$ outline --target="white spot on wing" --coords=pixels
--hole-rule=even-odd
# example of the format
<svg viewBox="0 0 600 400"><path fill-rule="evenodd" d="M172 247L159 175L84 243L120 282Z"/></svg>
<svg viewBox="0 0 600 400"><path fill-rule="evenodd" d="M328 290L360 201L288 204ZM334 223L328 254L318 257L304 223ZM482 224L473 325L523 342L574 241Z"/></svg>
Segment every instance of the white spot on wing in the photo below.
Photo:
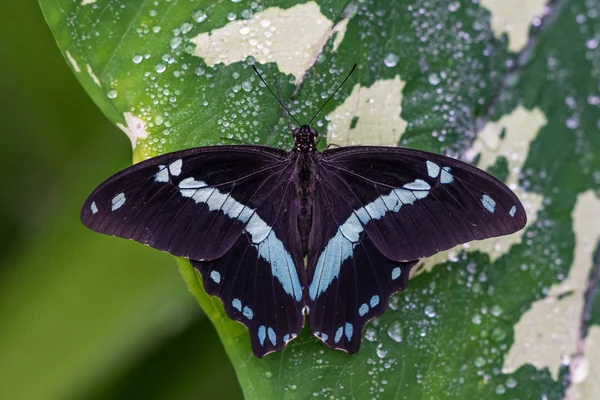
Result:
<svg viewBox="0 0 600 400"><path fill-rule="evenodd" d="M235 297L232 301L232 307L237 310L240 311L242 311L242 304L240 300L236 298Z"/></svg>
<svg viewBox="0 0 600 400"><path fill-rule="evenodd" d="M276 345L276 335L274 331L270 326L268 329L268 335L270 342L274 345Z"/></svg>
<svg viewBox="0 0 600 400"><path fill-rule="evenodd" d="M221 276L219 272L214 270L212 272L211 270L210 276L213 281L218 284L221 280Z"/></svg>
<svg viewBox="0 0 600 400"><path fill-rule="evenodd" d="M165 183L169 181L169 174L168 170L164 165L160 165L159 167L159 171L155 176L155 181L158 182Z"/></svg>
<svg viewBox="0 0 600 400"><path fill-rule="evenodd" d="M401 275L401 268L399 267L393 268L391 276L392 280L394 280L398 279Z"/></svg>
<svg viewBox="0 0 600 400"><path fill-rule="evenodd" d="M265 326L260 325L258 329L258 338L261 346L264 346L264 342L266 337L266 330Z"/></svg>
<svg viewBox="0 0 600 400"><path fill-rule="evenodd" d="M246 306L244 306L242 314L249 320L252 320L253 318L253 310Z"/></svg>
<svg viewBox="0 0 600 400"><path fill-rule="evenodd" d="M484 194L481 200L482 204L489 212L494 213L495 211L496 202L491 197L486 194Z"/></svg>
<svg viewBox="0 0 600 400"><path fill-rule="evenodd" d="M437 178L440 172L440 167L436 164L428 160L427 159L426 163L428 174L431 178Z"/></svg>
<svg viewBox="0 0 600 400"><path fill-rule="evenodd" d="M441 183L443 184L447 184L452 183L454 178L453 177L450 173L450 167L444 167L441 173L440 180Z"/></svg>
<svg viewBox="0 0 600 400"><path fill-rule="evenodd" d="M363 303L359 308L358 312L361 317L362 317L367 314L369 310L369 306L365 303Z"/></svg>
<svg viewBox="0 0 600 400"><path fill-rule="evenodd" d="M95 202L92 202L90 207L92 212L92 214L96 214L98 211L98 210L97 206Z"/></svg>
<svg viewBox="0 0 600 400"><path fill-rule="evenodd" d="M112 199L112 203L111 210L114 211L120 208L125 204L126 198L124 193L119 193Z"/></svg>
<svg viewBox="0 0 600 400"><path fill-rule="evenodd" d="M343 327L339 327L336 332L334 339L334 342L337 343L341 340L343 332Z"/></svg>
<svg viewBox="0 0 600 400"><path fill-rule="evenodd" d="M418 179L413 182L409 183L403 185L403 189L414 190L428 191L431 187L426 181L419 179Z"/></svg>
<svg viewBox="0 0 600 400"><path fill-rule="evenodd" d="M350 323L345 323L345 334L349 342L350 341L351 341L353 334L353 325Z"/></svg>
<svg viewBox="0 0 600 400"><path fill-rule="evenodd" d="M172 176L179 176L180 172L181 174L182 164L182 159L178 159L169 165L169 170Z"/></svg>
<svg viewBox="0 0 600 400"><path fill-rule="evenodd" d="M513 218L516 213L516 206L512 206L510 210L509 211L509 215Z"/></svg>

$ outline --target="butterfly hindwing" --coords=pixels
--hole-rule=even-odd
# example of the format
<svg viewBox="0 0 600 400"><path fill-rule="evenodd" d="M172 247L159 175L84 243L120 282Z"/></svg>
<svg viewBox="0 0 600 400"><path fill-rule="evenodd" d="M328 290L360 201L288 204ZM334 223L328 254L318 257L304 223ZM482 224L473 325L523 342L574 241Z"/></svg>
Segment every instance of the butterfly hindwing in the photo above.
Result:
<svg viewBox="0 0 600 400"><path fill-rule="evenodd" d="M323 229L313 229L308 259L310 282L307 299L310 324L314 334L330 347L353 353L359 349L364 325L370 320L380 315L386 310L390 295L406 288L411 268L418 262L399 262L388 259L376 248L368 236L363 233L355 237L356 230L349 226L343 226L343 221L339 219L339 215L351 215L352 209L347 203L336 201L335 193L318 190L313 208L314 217L328 222L326 230L330 234L320 235ZM322 184L326 186L329 182L326 179ZM328 240L323 241L326 236Z"/></svg>
<svg viewBox="0 0 600 400"><path fill-rule="evenodd" d="M256 216L260 221L248 226L234 245L222 258L209 262L191 262L201 272L207 293L220 297L229 317L242 323L248 328L254 354L261 357L270 352L280 350L292 339L298 335L304 324L303 305L303 295L305 278L298 230L293 228L297 223L297 208L288 206L294 203L295 186L291 176L287 175L275 185L276 198L257 209Z"/></svg>
<svg viewBox="0 0 600 400"><path fill-rule="evenodd" d="M469 165L443 156L406 149L374 147L361 147L326 150L316 170L313 221L322 221L322 225L311 233L308 258L308 289L307 304L311 310L309 316L314 333L331 347L354 353L358 348L364 323L385 311L390 294L406 287L409 270L420 259L468 241L512 233L522 228L526 221L524 209L518 199L505 185L488 174ZM353 333L347 336L347 328Z"/></svg>

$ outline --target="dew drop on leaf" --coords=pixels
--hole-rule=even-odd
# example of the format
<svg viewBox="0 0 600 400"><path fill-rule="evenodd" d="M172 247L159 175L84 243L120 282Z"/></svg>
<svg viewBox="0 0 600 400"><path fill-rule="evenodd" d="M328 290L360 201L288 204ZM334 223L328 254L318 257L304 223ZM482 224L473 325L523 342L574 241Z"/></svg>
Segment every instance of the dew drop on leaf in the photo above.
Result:
<svg viewBox="0 0 600 400"><path fill-rule="evenodd" d="M402 327L401 322L397 320L390 323L387 330L388 336L393 340L398 343L402 342Z"/></svg>
<svg viewBox="0 0 600 400"><path fill-rule="evenodd" d="M388 53L388 54L384 59L384 64L388 67L394 67L397 65L399 58L396 54L392 53Z"/></svg>

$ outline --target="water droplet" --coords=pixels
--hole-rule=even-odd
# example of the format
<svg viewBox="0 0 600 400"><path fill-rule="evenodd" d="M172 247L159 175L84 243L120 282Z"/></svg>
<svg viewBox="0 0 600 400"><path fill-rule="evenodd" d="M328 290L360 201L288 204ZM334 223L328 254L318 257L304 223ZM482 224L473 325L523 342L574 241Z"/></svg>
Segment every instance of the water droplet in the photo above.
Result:
<svg viewBox="0 0 600 400"><path fill-rule="evenodd" d="M155 117L154 120L155 125L159 126L163 124L164 120L162 116L159 115Z"/></svg>
<svg viewBox="0 0 600 400"><path fill-rule="evenodd" d="M230 21L234 21L236 18L237 17L235 13L231 12L229 14L228 12L227 19Z"/></svg>
<svg viewBox="0 0 600 400"><path fill-rule="evenodd" d="M264 19L260 21L260 25L265 28L269 27L271 25L271 21L267 19Z"/></svg>
<svg viewBox="0 0 600 400"><path fill-rule="evenodd" d="M166 70L166 66L164 64L160 63L157 63L155 67L156 72L161 73L162 73Z"/></svg>
<svg viewBox="0 0 600 400"><path fill-rule="evenodd" d="M200 23L206 20L207 18L207 16L205 12L201 10L197 10L193 15L193 19L198 23Z"/></svg>
<svg viewBox="0 0 600 400"><path fill-rule="evenodd" d="M142 63L143 57L144 56L137 54L132 57L132 61L136 64Z"/></svg>
<svg viewBox="0 0 600 400"><path fill-rule="evenodd" d="M451 12L456 12L459 8L460 10L460 2L458 1L452 1L448 6L448 10Z"/></svg>
<svg viewBox="0 0 600 400"><path fill-rule="evenodd" d="M579 115L575 114L566 121L566 126L570 129L576 129L579 127L580 123Z"/></svg>
<svg viewBox="0 0 600 400"><path fill-rule="evenodd" d="M511 377L508 377L505 384L507 388L512 389L516 387L517 386L517 382L515 378Z"/></svg>
<svg viewBox="0 0 600 400"><path fill-rule="evenodd" d="M381 359L385 358L386 356L388 351L387 350L383 348L381 344L380 343L377 347L376 352L377 356Z"/></svg>
<svg viewBox="0 0 600 400"><path fill-rule="evenodd" d="M480 315L478 314L476 314L472 317L471 322L478 325L481 324L482 320Z"/></svg>
<svg viewBox="0 0 600 400"><path fill-rule="evenodd" d="M477 368L481 368L482 367L486 364L486 360L483 357L479 356L474 360L474 364Z"/></svg>
<svg viewBox="0 0 600 400"><path fill-rule="evenodd" d="M177 36L176 36L172 38L170 42L170 47L173 49L175 49L180 46L183 40L181 37Z"/></svg>
<svg viewBox="0 0 600 400"><path fill-rule="evenodd" d="M274 374L270 371L266 371L264 374L265 377L267 378L271 378L273 375Z"/></svg>
<svg viewBox="0 0 600 400"><path fill-rule="evenodd" d="M497 341L495 342L502 341L506 336L506 332L502 329L498 327L497 327L493 329L491 336L492 340Z"/></svg>
<svg viewBox="0 0 600 400"><path fill-rule="evenodd" d="M498 385L495 390L496 394L500 394L500 395L505 393L506 391L506 389L504 385Z"/></svg>
<svg viewBox="0 0 600 400"><path fill-rule="evenodd" d="M432 318L436 316L436 313L433 307L434 306L426 306L424 310L425 315L430 318Z"/></svg>
<svg viewBox="0 0 600 400"><path fill-rule="evenodd" d="M242 35L246 35L250 33L250 28L246 26L244 27L242 27L239 31L240 34Z"/></svg>
<svg viewBox="0 0 600 400"><path fill-rule="evenodd" d="M597 48L599 43L597 39L593 38L586 41L586 47L591 50L595 49Z"/></svg>
<svg viewBox="0 0 600 400"><path fill-rule="evenodd" d="M502 315L503 311L503 309L498 305L493 305L490 310L492 315L496 317Z"/></svg>
<svg viewBox="0 0 600 400"><path fill-rule="evenodd" d="M252 18L253 14L253 12L249 9L244 9L241 13L242 18L247 19L248 19Z"/></svg>
<svg viewBox="0 0 600 400"><path fill-rule="evenodd" d="M244 91L249 92L252 90L252 86L251 82L247 81L244 81L241 86Z"/></svg>
<svg viewBox="0 0 600 400"><path fill-rule="evenodd" d="M399 60L399 58L396 54L392 53L388 53L384 60L383 60L385 65L390 68L396 66Z"/></svg>
<svg viewBox="0 0 600 400"><path fill-rule="evenodd" d="M192 29L192 25L190 23L186 22L181 26L181 33L184 34L188 33Z"/></svg>
<svg viewBox="0 0 600 400"><path fill-rule="evenodd" d="M433 73L429 75L428 79L429 83L435 86L436 86L440 83L440 79L438 75L435 73Z"/></svg>
<svg viewBox="0 0 600 400"><path fill-rule="evenodd" d="M393 340L398 343L402 342L402 326L400 322L401 321L395 321L391 323L390 323L387 330L388 336Z"/></svg>
<svg viewBox="0 0 600 400"><path fill-rule="evenodd" d="M376 332L375 330L371 328L367 328L364 335L365 339L371 342L374 342L376 339Z"/></svg>
<svg viewBox="0 0 600 400"><path fill-rule="evenodd" d="M196 67L195 73L197 76L201 76L204 75L205 71L202 67L198 67L197 69Z"/></svg>
<svg viewBox="0 0 600 400"><path fill-rule="evenodd" d="M118 92L115 90L113 89L107 92L107 97L110 99L114 99L118 96Z"/></svg>

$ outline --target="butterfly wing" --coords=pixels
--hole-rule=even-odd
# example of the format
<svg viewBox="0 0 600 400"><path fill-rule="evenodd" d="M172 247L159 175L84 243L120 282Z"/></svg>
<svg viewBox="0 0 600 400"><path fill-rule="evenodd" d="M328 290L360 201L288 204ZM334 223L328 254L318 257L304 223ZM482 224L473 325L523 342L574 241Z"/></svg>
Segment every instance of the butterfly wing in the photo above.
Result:
<svg viewBox="0 0 600 400"><path fill-rule="evenodd" d="M257 225L263 226L268 225L273 228L262 232L257 243L253 241L254 237L250 235L241 235L231 249L222 257L216 260L207 262L192 261L192 265L202 273L205 288L208 293L220 297L227 313L233 319L246 325L250 333L251 343L254 353L259 357L282 348L299 333L304 324L303 305L303 286L305 272L302 255L299 251L291 252L286 249L301 249L297 227L298 207L293 207L296 187L289 176L282 179L275 188L277 202L266 202L259 210L265 222Z"/></svg>
<svg viewBox="0 0 600 400"><path fill-rule="evenodd" d="M386 309L389 295L405 287L410 269L420 259L465 242L513 233L524 227L527 219L522 204L504 184L485 172L467 164L444 156L407 149L380 147L350 147L325 151L316 170L316 185L314 193L313 219L328 227L320 232L313 229L311 233L308 258L308 291L307 302L311 327L320 338L331 347L353 352L359 348L362 329L367 321L379 315Z"/></svg>
<svg viewBox="0 0 600 400"><path fill-rule="evenodd" d="M134 240L187 259L201 272L206 292L220 297L229 316L248 327L254 352L258 356L280 349L303 327L303 289L305 278L299 234L297 228L297 210L293 207L296 190L292 164L284 151L258 146L218 146L192 149L160 156L135 165L118 173L100 185L90 196L82 208L81 219L84 225L98 232Z"/></svg>

